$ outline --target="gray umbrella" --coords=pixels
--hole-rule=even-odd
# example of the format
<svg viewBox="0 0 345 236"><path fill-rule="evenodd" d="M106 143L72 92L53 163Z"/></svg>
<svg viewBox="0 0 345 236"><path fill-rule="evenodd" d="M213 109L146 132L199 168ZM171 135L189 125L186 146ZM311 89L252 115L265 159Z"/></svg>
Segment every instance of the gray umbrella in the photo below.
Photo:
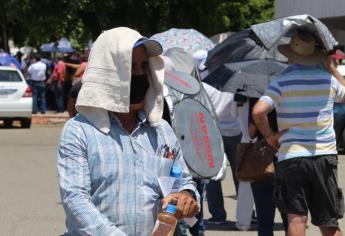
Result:
<svg viewBox="0 0 345 236"><path fill-rule="evenodd" d="M206 65L209 72L211 72L215 70L219 67L226 63L244 60L259 59L273 59L283 61L288 61L274 46L272 49L268 50L264 47L258 44L258 40L250 29L247 29L242 31L235 33L230 36L221 43L216 46L215 48L208 52L208 56L206 61ZM286 38L281 39L282 43L288 42Z"/></svg>
<svg viewBox="0 0 345 236"><path fill-rule="evenodd" d="M259 24L253 25L248 29L235 33L218 45L208 53L208 57L206 61L206 65L210 73L226 63L243 60L256 59L273 59L281 61L288 61L283 55L278 52L277 47L279 44L288 43L292 33L297 30L307 30L316 35L319 45L327 51L333 51L338 44L326 26L320 20L308 15L297 15L278 19Z"/></svg>
<svg viewBox="0 0 345 236"><path fill-rule="evenodd" d="M203 81L220 90L234 93L238 93L244 95L248 97L252 97L256 98L262 96L266 89L269 83L281 73L288 65L285 63L270 59L260 59L258 60L249 60L237 62L230 63L226 63L208 75Z"/></svg>
<svg viewBox="0 0 345 236"><path fill-rule="evenodd" d="M293 32L297 30L307 30L313 33L317 38L320 46L327 51L332 51L338 44L331 33L328 29L322 22L315 18L309 15L297 15L281 18L260 24L252 25L250 28L262 45L268 50L279 44L280 39L284 36L289 36Z"/></svg>

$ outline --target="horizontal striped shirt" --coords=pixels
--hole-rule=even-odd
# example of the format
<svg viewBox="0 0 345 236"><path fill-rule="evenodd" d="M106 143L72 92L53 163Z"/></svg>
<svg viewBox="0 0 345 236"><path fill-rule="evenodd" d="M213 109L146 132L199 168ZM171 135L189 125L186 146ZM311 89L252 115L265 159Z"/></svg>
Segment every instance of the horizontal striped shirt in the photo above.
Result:
<svg viewBox="0 0 345 236"><path fill-rule="evenodd" d="M180 165L183 169L183 176L176 182L172 190L176 192L185 189L189 189L195 192L198 197L195 185L183 159L179 143L172 129L163 119L157 127L151 127L146 120L144 113L140 113L138 125L131 135L123 128L119 120L114 116L111 122L111 130L109 134L102 133L82 116L78 115L65 124L58 148L57 157L60 190L63 205L67 218L66 222L68 231L65 235L71 236L88 235L96 236L133 235L151 235L157 214L161 207L161 201L163 195L158 183L158 176L169 176L172 165ZM174 150L176 154L174 161L163 157L160 150L165 144Z"/></svg>
<svg viewBox="0 0 345 236"><path fill-rule="evenodd" d="M335 134L333 127L333 105L335 101L343 100L345 96L345 88L330 74L313 66L292 65L277 78L271 82L265 93L260 99L266 102L276 109L277 113L277 117L279 132L285 129L289 129L279 140L280 146L278 153L278 161L299 157L333 154L337 154Z"/></svg>

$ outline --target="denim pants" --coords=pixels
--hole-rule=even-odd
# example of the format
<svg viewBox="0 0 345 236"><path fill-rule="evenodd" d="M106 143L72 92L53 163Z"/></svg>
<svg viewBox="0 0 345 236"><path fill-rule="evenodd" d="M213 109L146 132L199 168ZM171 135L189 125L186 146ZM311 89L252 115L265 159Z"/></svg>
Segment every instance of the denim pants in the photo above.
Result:
<svg viewBox="0 0 345 236"><path fill-rule="evenodd" d="M59 112L64 112L64 82L61 82L62 84L60 88L59 88L57 79L53 81L54 93L56 105L56 111Z"/></svg>
<svg viewBox="0 0 345 236"><path fill-rule="evenodd" d="M46 97L45 82L43 81L35 81L31 80L30 83L32 92L33 102L33 106L32 111L33 113L37 113L38 109L38 99L40 99L41 111L42 113L46 112Z"/></svg>
<svg viewBox="0 0 345 236"><path fill-rule="evenodd" d="M208 207L210 213L214 219L219 220L226 220L226 212L224 206L223 194L221 185L221 181L216 181L210 180L206 187ZM237 145L240 143L242 135L241 134L236 136L230 137L223 136L224 149L231 167L233 180L237 194L238 186L238 182L235 176L236 172L236 163Z"/></svg>

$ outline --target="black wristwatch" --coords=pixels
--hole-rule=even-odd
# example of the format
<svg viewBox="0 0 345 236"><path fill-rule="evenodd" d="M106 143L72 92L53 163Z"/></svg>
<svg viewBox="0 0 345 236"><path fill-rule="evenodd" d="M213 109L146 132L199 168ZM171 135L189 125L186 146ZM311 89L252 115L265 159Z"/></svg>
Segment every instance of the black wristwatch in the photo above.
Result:
<svg viewBox="0 0 345 236"><path fill-rule="evenodd" d="M180 192L185 191L189 193L190 193L194 200L198 200L197 199L196 195L194 191L189 189L185 189Z"/></svg>

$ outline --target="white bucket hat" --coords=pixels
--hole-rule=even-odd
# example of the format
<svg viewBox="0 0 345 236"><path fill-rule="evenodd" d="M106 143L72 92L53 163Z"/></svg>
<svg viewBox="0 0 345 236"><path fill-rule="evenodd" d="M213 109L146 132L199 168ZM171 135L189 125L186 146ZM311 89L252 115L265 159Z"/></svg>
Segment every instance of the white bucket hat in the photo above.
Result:
<svg viewBox="0 0 345 236"><path fill-rule="evenodd" d="M157 125L161 119L163 112L163 104L164 62L158 55L162 53L162 48L157 41L149 40L144 37L134 30L124 27L119 27L103 32L94 43L90 53L88 65L83 77L83 84L78 96L76 104L77 111L92 123L96 128L105 133L110 133L110 121L108 112L128 113L130 104L130 88L132 60L132 53L133 47L138 46L138 42L146 47L149 59L150 71L149 81L150 85L146 94L144 102L144 108L151 126Z"/></svg>

